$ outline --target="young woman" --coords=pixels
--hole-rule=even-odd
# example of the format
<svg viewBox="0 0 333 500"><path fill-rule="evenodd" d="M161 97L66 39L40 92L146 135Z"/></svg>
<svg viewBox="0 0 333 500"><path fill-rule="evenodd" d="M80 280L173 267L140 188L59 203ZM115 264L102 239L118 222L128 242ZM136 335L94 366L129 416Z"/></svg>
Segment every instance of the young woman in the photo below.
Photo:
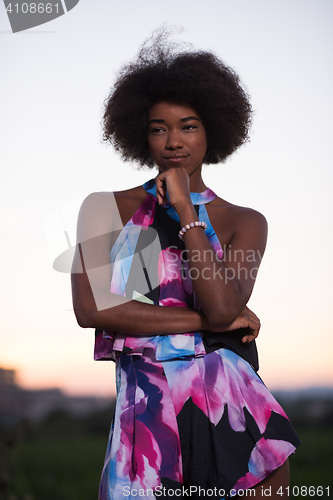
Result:
<svg viewBox="0 0 333 500"><path fill-rule="evenodd" d="M123 69L107 101L104 119L105 139L110 141L124 158L158 170L157 176L143 185L121 192L92 194L83 202L78 223L78 245L72 276L74 310L80 327L96 329L95 359L114 359L117 369L117 399L99 492L101 500L116 500L141 496L152 499L160 497L227 498L250 488L258 498L270 491L270 498L286 498L289 481L288 457L300 442L283 410L269 392L257 374L258 362L255 341L260 328L259 319L246 306L252 292L258 268L266 245L267 228L265 218L256 211L234 205L222 199L206 186L202 177L202 165L221 162L247 140L251 114L250 104L236 74L210 52L176 53L157 40L152 48L143 47L136 62Z"/></svg>

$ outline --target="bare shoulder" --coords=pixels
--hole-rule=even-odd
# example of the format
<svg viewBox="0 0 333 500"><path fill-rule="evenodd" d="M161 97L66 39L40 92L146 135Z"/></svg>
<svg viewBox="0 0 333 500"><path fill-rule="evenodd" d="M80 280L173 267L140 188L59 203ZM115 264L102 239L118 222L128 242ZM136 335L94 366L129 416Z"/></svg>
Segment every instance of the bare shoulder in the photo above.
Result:
<svg viewBox="0 0 333 500"><path fill-rule="evenodd" d="M85 199L83 203L89 205L97 202L104 203L111 203L114 198L121 200L132 200L143 199L145 195L145 191L142 186L136 186L136 187L121 191L112 191L94 192L88 195Z"/></svg>
<svg viewBox="0 0 333 500"><path fill-rule="evenodd" d="M244 207L230 204L230 211L237 222L241 226L239 227L249 226L252 228L256 228L264 230L267 232L267 221L264 215L258 211L254 209L248 207Z"/></svg>
<svg viewBox="0 0 333 500"><path fill-rule="evenodd" d="M86 197L81 206L78 223L78 230L81 240L112 232L123 227L127 221L131 218L142 202L145 197L145 192L141 185L134 188L123 191L115 192L93 192Z"/></svg>
<svg viewBox="0 0 333 500"><path fill-rule="evenodd" d="M212 224L218 236L227 244L235 237L241 235L246 238L248 236L255 238L265 244L267 237L267 229L268 231L267 221L263 214L251 208L235 205L221 198L217 197L206 207Z"/></svg>
<svg viewBox="0 0 333 500"><path fill-rule="evenodd" d="M146 192L143 187L142 185L125 190L121 191L115 191L114 194L117 198L121 199L136 200L141 200L145 198L146 196Z"/></svg>
<svg viewBox="0 0 333 500"><path fill-rule="evenodd" d="M90 221L93 223L99 220L104 219L103 214L112 213L117 207L115 200L114 192L93 192L86 197L83 202L80 209L79 216L79 221L84 221L82 222Z"/></svg>
<svg viewBox="0 0 333 500"><path fill-rule="evenodd" d="M100 212L111 207L112 208L116 205L129 205L142 202L146 195L144 190L142 186L138 186L127 190L110 192L94 192L88 195L83 201L81 209L87 210L91 211L91 210Z"/></svg>

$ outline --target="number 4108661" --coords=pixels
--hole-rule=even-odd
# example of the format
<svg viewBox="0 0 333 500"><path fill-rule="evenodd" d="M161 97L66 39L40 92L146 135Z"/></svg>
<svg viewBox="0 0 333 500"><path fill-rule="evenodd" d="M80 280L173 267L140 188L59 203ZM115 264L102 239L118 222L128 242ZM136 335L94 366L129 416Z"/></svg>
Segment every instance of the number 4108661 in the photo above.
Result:
<svg viewBox="0 0 333 500"><path fill-rule="evenodd" d="M53 9L55 9L57 14L59 11L59 4L57 3L53 5L52 3L46 3L48 4L41 3L35 4L37 3L22 3L20 6L17 2L17 4L13 5L13 9L11 3L9 3L6 9L6 11L10 13L14 12L19 13L19 9L23 13L32 13L30 14L39 13L52 13Z"/></svg>
<svg viewBox="0 0 333 500"><path fill-rule="evenodd" d="M329 497L329 487L317 486L318 487L312 486L298 486L288 487L283 488L282 486L278 489L277 494L281 496L281 497L285 495L289 496L291 493L295 497L299 496L304 497L308 496L311 497L317 497L325 496Z"/></svg>

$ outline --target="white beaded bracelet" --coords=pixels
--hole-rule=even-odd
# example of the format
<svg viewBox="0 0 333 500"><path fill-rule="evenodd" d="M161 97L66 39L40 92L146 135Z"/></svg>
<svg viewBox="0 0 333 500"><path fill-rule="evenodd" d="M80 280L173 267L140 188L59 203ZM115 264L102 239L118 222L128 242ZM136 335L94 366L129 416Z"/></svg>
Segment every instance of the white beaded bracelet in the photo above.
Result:
<svg viewBox="0 0 333 500"><path fill-rule="evenodd" d="M185 232L194 227L201 227L205 230L207 228L207 224L204 222L200 221L196 221L194 222L190 222L192 223L188 224L179 231L178 235L181 240L183 240L183 239Z"/></svg>

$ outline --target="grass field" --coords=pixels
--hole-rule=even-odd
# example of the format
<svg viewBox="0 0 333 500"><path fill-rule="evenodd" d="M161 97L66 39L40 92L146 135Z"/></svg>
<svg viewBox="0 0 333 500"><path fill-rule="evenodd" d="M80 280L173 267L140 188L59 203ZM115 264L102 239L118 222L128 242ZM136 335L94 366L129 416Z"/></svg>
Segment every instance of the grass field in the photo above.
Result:
<svg viewBox="0 0 333 500"><path fill-rule="evenodd" d="M295 489L295 498L333 498L333 428L305 428L296 429L301 440L302 444L293 456L290 457L291 477L291 487L312 486L325 488L329 487L329 490L325 489L321 497L319 489L318 495L308 496L301 496L301 491L297 496L297 489Z"/></svg>
<svg viewBox="0 0 333 500"><path fill-rule="evenodd" d="M99 417L82 420L75 420L62 415L57 415L44 424L34 428L29 427L19 434L19 438L6 440L2 450L2 456L6 458L7 467L3 466L0 496L1 500L97 500L98 485L106 447L109 423L111 418L109 410ZM297 430L303 444L290 459L291 471L291 491L295 491L291 498L333 498L333 428L303 427ZM307 489L311 486L323 488L323 495L320 489ZM287 498L286 494L280 498Z"/></svg>

